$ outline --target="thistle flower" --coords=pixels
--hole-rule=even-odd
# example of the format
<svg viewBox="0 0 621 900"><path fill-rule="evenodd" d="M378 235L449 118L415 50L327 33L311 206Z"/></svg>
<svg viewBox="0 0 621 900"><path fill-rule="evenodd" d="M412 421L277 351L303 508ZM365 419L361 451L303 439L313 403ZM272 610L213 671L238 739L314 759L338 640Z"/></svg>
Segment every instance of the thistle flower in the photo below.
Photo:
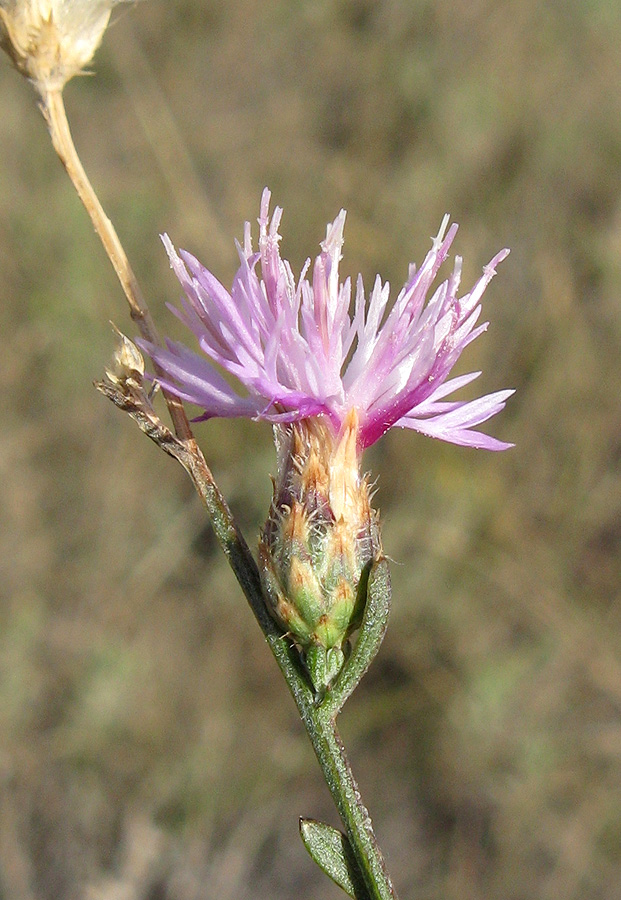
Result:
<svg viewBox="0 0 621 900"><path fill-rule="evenodd" d="M41 94L51 90L61 90L67 81L82 70L91 60L102 38L108 23L112 7L123 0L0 0L0 44L11 57L17 69L34 83Z"/></svg>
<svg viewBox="0 0 621 900"><path fill-rule="evenodd" d="M238 245L240 264L230 292L188 252L177 254L167 236L163 238L173 269L186 294L177 316L194 332L204 356L197 355L178 342L168 341L166 349L142 344L167 375L161 382L172 392L204 409L200 418L245 416L274 424L279 463L271 511L260 542L260 562L266 593L274 616L301 647L315 687L323 690L342 667L348 636L359 623L364 603L364 573L381 552L378 524L370 503L368 483L360 474L360 453L395 425L458 444L498 451L512 446L473 429L504 408L510 389L471 400L447 400L448 395L474 380L480 372L449 378L450 371L466 346L488 327L478 323L481 296L508 250L496 254L470 292L457 298L462 260L456 258L452 274L427 298L458 229L445 218L420 269L411 266L406 284L390 306L388 285L377 278L368 300L359 276L353 303L350 279L340 285L338 269L343 241L344 210L329 227L309 280L309 260L297 282L288 263L279 254L281 208L269 215L270 192L263 191L258 252L252 248L250 224L246 223L243 247ZM215 366L237 379L241 388L230 385Z"/></svg>
<svg viewBox="0 0 621 900"><path fill-rule="evenodd" d="M177 254L167 236L164 241L172 266L187 296L177 316L194 332L206 359L169 340L166 351L152 347L148 350L168 374L167 387L183 399L204 408L203 418L244 416L279 424L319 417L338 435L350 410L355 409L359 418L358 445L361 450L372 444L393 426L409 428L457 444L499 451L512 445L472 430L501 410L512 391L499 391L471 401L444 399L478 377L480 371L446 380L463 349L487 328L487 323L477 325L482 294L508 250L497 253L469 293L457 298L462 260L457 256L452 274L425 303L432 284L457 232L445 219L421 268L410 267L408 280L390 309L389 286L377 278L368 302L359 276L353 311L350 316L351 279L339 284L338 267L341 256L345 211L341 211L329 228L312 273L312 283L307 280L308 260L296 285L290 265L279 255L281 208L269 217L270 192L265 189L261 203L259 251L253 251L249 226L246 222L244 246L238 248L241 263L230 292L188 252ZM246 391L242 393L219 374L214 363L236 378ZM260 262L262 280L255 270Z"/></svg>

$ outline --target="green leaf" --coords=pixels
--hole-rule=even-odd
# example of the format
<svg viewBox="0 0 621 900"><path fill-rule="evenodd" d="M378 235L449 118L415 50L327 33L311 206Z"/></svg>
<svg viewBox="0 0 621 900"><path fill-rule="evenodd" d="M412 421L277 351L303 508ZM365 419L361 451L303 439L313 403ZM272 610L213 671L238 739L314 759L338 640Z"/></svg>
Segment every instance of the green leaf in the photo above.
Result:
<svg viewBox="0 0 621 900"><path fill-rule="evenodd" d="M369 895L358 869L353 852L347 837L338 830L326 824L310 819L300 818L300 832L302 840L311 857L328 876L354 900L369 900Z"/></svg>
<svg viewBox="0 0 621 900"><path fill-rule="evenodd" d="M351 653L342 668L332 688L327 692L323 706L334 715L339 712L368 669L379 650L387 628L391 602L391 587L388 563L384 556L374 561L369 571L363 616L358 636Z"/></svg>

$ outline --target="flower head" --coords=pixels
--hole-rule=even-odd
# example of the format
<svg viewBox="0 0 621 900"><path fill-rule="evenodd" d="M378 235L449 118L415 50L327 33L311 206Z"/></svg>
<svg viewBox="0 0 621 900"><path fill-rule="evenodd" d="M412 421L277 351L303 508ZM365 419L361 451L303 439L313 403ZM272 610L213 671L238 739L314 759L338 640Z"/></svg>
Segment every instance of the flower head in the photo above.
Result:
<svg viewBox="0 0 621 900"><path fill-rule="evenodd" d="M360 453L393 426L406 427L459 444L498 450L511 446L472 429L502 409L511 391L501 391L473 401L446 400L448 394L472 381L479 373L447 378L461 351L487 327L478 323L481 296L507 250L496 255L469 293L457 298L461 261L457 258L452 275L428 299L432 284L457 232L446 218L420 269L411 266L407 282L391 307L388 286L377 279L368 300L360 277L352 305L350 279L340 285L338 269L343 241L344 210L329 227L309 280L310 260L297 281L279 252L281 209L269 215L270 194L266 189L262 197L258 252L253 249L248 222L243 247L239 246L240 265L230 293L188 252L177 254L167 236L164 240L173 267L186 295L178 315L196 335L203 357L170 340L164 349L141 343L164 372L163 385L180 397L203 408L202 418L244 416L270 421L275 427L278 466L271 509L259 543L259 562L266 603L277 623L298 645L312 685L319 697L329 688L345 664L349 636L360 625L366 605L369 571L382 552L379 523L372 508L368 480L360 474ZM231 386L216 367L235 377L242 389Z"/></svg>
<svg viewBox="0 0 621 900"><path fill-rule="evenodd" d="M107 27L112 7L123 0L0 0L0 44L10 55L17 69L34 83L40 92L62 88L67 81L84 68L91 60Z"/></svg>
<svg viewBox="0 0 621 900"><path fill-rule="evenodd" d="M240 264L230 292L188 252L177 254L167 236L163 239L173 267L186 295L178 315L195 334L204 357L196 354L177 342L167 341L167 349L146 348L166 373L165 386L182 398L203 408L202 418L243 416L283 424L319 417L338 436L351 409L357 412L359 450L372 444L393 426L405 427L458 444L496 450L512 446L472 429L501 410L512 391L504 390L473 400L447 400L448 395L477 378L480 372L449 378L450 371L466 346L488 327L478 323L482 294L508 250L497 253L469 293L457 297L462 262L457 256L452 274L429 295L440 266L446 258L458 227L446 217L420 269L411 266L407 281L391 307L388 285L377 278L368 299L359 276L352 305L350 278L340 285L338 268L341 255L345 210L330 225L309 279L310 260L296 282L290 264L279 255L281 208L269 215L270 192L266 189L262 196L258 252L253 249L248 222L243 247L238 245ZM215 366L235 377L243 389L232 387Z"/></svg>

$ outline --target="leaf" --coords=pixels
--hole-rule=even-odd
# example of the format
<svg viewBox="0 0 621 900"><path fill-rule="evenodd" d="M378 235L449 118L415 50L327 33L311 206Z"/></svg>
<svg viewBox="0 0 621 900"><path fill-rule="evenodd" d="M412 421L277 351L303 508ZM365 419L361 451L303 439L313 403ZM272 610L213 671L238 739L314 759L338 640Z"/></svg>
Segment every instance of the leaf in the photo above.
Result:
<svg viewBox="0 0 621 900"><path fill-rule="evenodd" d="M391 602L391 587L388 561L382 556L373 562L369 572L362 621L357 639L352 650L332 688L326 695L324 706L329 706L334 716L339 712L368 669L379 650L387 628Z"/></svg>
<svg viewBox="0 0 621 900"><path fill-rule="evenodd" d="M369 900L369 895L358 869L353 852L347 837L338 830L326 824L310 819L300 818L300 832L303 843L312 858L326 874L354 900Z"/></svg>

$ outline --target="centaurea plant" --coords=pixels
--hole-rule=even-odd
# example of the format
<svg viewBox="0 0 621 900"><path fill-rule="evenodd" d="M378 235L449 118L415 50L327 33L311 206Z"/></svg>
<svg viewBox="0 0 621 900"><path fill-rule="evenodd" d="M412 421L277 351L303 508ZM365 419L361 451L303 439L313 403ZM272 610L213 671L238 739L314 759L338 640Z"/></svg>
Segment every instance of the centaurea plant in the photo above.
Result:
<svg viewBox="0 0 621 900"><path fill-rule="evenodd" d="M258 251L253 248L249 223L239 250L240 264L230 292L188 252L177 253L166 235L163 241L185 297L176 313L196 336L200 354L172 341L161 344L123 249L83 170L71 138L62 101L64 83L90 61L117 0L0 0L0 41L20 71L35 83L55 146L115 268L142 337L136 344L121 334L114 361L97 387L132 417L149 437L185 467L209 513L217 536L292 693L340 815L344 832L310 819L300 819L301 836L312 857L355 900L389 900L396 897L336 725L336 717L377 654L386 629L390 604L390 581L368 479L361 474L361 453L393 427L407 428L460 445L500 451L510 446L475 429L502 409L512 391L499 391L470 401L449 398L481 373L449 377L464 348L487 328L479 322L481 298L506 250L495 255L471 290L458 297L461 263L457 257L451 276L432 290L440 268L447 257L457 229L446 217L420 269L411 266L404 287L391 304L389 286L377 279L368 298L359 277L353 299L349 278L341 285L338 271L343 242L344 210L329 227L309 280L310 261L297 279L279 252L281 209L269 213L270 193L265 189L260 206ZM254 560L193 436L183 403L200 407L199 419L245 417L272 423L278 463L272 502ZM153 407L151 381L161 385L173 423L173 432L161 420ZM155 373L147 377L138 344L153 360Z"/></svg>

